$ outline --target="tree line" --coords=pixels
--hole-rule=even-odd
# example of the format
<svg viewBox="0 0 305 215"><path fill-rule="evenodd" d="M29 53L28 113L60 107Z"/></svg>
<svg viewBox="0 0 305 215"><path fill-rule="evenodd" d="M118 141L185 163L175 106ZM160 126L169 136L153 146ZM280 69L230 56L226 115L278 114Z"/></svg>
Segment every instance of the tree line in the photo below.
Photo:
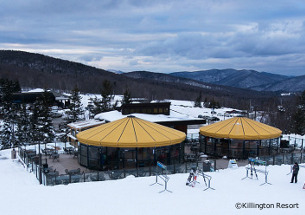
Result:
<svg viewBox="0 0 305 215"><path fill-rule="evenodd" d="M51 115L51 108L53 103L47 90L42 93L41 96L37 96L35 101L31 104L19 103L13 100L13 94L22 92L18 81L13 81L6 79L0 79L0 113L2 121L0 132L1 141L0 149L5 149L20 146L18 145L31 144L55 142L55 131ZM79 120L79 111L81 104L80 98L73 94L71 96L71 101L69 107L70 111L67 112L66 123ZM75 93L79 95L79 92Z"/></svg>
<svg viewBox="0 0 305 215"><path fill-rule="evenodd" d="M54 142L56 135L51 115L51 109L52 105L47 89L39 96L33 104L17 103L13 101L13 94L21 92L20 82L7 79L0 79L0 114L2 121L0 131L0 138L1 149L9 148L24 144L43 143ZM252 104L257 111L261 110L267 119L269 124L279 128L285 133L293 133L305 135L305 91L297 95L288 97L283 97L280 102L277 98L267 100L259 106L256 102ZM81 101L80 90L75 85L69 97L70 101L62 126L62 133L61 140L65 142L68 132L67 124L84 119L84 110L88 110L92 115L113 110L118 107L118 101L114 101L114 86L112 82L108 80L104 80L101 85L100 92L101 98L92 98L87 107L83 107ZM194 107L202 107L202 102L206 107L213 108L218 108L223 107L221 98L208 97L201 91L194 101ZM130 90L126 87L120 104L128 104L132 102L132 98Z"/></svg>
<svg viewBox="0 0 305 215"><path fill-rule="evenodd" d="M53 102L50 98L50 94L46 89L32 104L18 103L13 100L13 94L22 92L19 82L6 79L0 79L0 114L2 122L0 129L0 149L5 149L27 144L48 143L56 141L56 134L51 115ZM105 80L102 85L101 93L102 99L92 98L93 103L84 108L81 102L81 98L80 91L76 85L69 95L69 103L59 131L58 132L62 135L58 137L61 141L66 142L69 131L68 124L74 122L84 119L84 110L86 109L94 114L114 110L117 105L112 101L114 96L113 91L113 87L110 81ZM130 103L131 99L130 92L126 88L122 102L123 103Z"/></svg>

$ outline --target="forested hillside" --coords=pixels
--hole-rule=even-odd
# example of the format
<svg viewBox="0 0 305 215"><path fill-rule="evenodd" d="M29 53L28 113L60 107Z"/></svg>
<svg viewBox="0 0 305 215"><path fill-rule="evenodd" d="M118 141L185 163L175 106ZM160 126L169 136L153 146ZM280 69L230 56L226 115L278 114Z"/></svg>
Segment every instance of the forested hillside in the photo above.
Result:
<svg viewBox="0 0 305 215"><path fill-rule="evenodd" d="M18 80L22 87L36 88L37 87L60 90L71 91L76 85L81 92L90 93L100 93L103 81L107 80L111 82L115 94L123 94L127 88L133 97L143 97L149 99L180 99L195 100L201 92L203 99L209 100L213 99L219 101L221 105L240 108L248 107L249 101L256 102L259 106L263 106L267 102L269 102L268 98L274 98L276 94L272 93L259 93L254 91L197 82L193 84L189 82L177 82L172 80L160 79L153 79L145 77L129 77L125 75L115 74L102 69L92 67L79 63L54 58L43 55L19 51L8 51L2 50L0 53L0 78L6 78L12 80Z"/></svg>

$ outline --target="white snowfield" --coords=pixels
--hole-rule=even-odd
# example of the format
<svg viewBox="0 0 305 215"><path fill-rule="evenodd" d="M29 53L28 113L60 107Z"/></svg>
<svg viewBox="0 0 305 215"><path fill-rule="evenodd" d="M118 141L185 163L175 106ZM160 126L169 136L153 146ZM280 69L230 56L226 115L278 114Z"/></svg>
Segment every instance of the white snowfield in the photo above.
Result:
<svg viewBox="0 0 305 215"><path fill-rule="evenodd" d="M149 186L155 182L155 176L141 178L129 177L119 180L81 183L46 187L48 186L39 185L33 173L29 173L17 160L10 160L10 150L0 151L0 214L5 215L33 215L37 214L42 215L79 215L100 215L104 214L131 215L169 215L173 215L233 214L266 214L270 215L293 214L305 214L305 190L303 186L305 179L305 168L300 168L299 175L299 183L290 183L291 175L287 175L290 170L290 165L268 166L269 174L268 181L273 184L260 186L264 181L264 175L258 172L258 180L250 179L240 180L246 176L245 166L234 169L228 169L206 174L212 176L211 187L216 189L203 191L206 187L202 178L198 178L199 183L194 188L185 185L189 173L169 175L168 189L173 193L166 192L158 193L165 188L159 185Z"/></svg>

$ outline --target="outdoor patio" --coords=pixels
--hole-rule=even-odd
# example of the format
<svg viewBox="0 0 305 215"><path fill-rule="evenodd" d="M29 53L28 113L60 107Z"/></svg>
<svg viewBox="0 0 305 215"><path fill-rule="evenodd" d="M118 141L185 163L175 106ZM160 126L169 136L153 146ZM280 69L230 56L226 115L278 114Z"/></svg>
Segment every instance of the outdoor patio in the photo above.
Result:
<svg viewBox="0 0 305 215"><path fill-rule="evenodd" d="M90 172L90 170L82 166L78 163L78 158L71 154L61 153L60 153L58 159L54 159L47 155L43 155L42 158L42 160L47 159L48 168L52 168L54 171L58 171L59 174L66 174L66 169L69 170L74 170L80 168L80 172Z"/></svg>

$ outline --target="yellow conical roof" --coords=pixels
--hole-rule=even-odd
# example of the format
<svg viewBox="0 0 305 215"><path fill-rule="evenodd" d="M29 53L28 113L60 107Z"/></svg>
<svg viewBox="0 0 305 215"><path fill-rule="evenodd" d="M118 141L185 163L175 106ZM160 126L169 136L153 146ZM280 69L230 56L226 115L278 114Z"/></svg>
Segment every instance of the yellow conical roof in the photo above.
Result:
<svg viewBox="0 0 305 215"><path fill-rule="evenodd" d="M280 137L282 131L276 128L244 117L236 117L230 119L219 122L206 126L200 128L200 134L206 136L217 138L239 139L246 140L254 140L271 139Z"/></svg>
<svg viewBox="0 0 305 215"><path fill-rule="evenodd" d="M111 147L129 148L146 147L158 147L172 145L179 143L185 140L186 134L180 131L167 127L131 116L125 118L101 125L94 128L83 131L77 134L77 138L79 142L90 145L98 146Z"/></svg>

